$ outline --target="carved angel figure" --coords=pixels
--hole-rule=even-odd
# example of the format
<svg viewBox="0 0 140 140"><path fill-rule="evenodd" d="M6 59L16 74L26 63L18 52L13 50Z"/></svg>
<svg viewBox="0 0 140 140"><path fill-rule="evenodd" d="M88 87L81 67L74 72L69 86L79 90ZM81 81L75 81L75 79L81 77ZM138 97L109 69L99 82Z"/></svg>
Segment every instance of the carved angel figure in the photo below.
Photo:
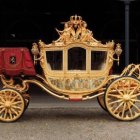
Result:
<svg viewBox="0 0 140 140"><path fill-rule="evenodd" d="M79 24L79 26L76 33L77 38L81 40L82 41L89 41L100 42L98 41L94 38L93 39L93 35L92 31L88 30L87 27L87 23L86 22L82 22L80 26Z"/></svg>
<svg viewBox="0 0 140 140"><path fill-rule="evenodd" d="M71 25L70 25L66 22L64 25L64 29L65 30L61 31L57 29L56 30L60 36L55 42L60 42L61 41L66 42L70 40L72 35L73 37L75 33Z"/></svg>

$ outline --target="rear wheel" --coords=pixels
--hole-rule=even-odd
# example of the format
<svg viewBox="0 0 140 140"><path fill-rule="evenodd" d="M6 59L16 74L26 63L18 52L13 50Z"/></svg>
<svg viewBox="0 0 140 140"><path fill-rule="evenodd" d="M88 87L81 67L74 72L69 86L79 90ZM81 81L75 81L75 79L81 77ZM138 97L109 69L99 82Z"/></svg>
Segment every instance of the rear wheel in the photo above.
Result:
<svg viewBox="0 0 140 140"><path fill-rule="evenodd" d="M23 97L25 101L25 106L24 110L26 110L28 108L30 101L30 95L26 93L22 95L24 96Z"/></svg>
<svg viewBox="0 0 140 140"><path fill-rule="evenodd" d="M13 89L3 89L1 90L0 91L0 121L7 122L11 122L15 121L21 117L24 111L25 103L23 98L21 94L17 91Z"/></svg>
<svg viewBox="0 0 140 140"><path fill-rule="evenodd" d="M105 105L104 96L105 95L101 95L97 97L97 100L99 104L103 110L107 111L107 109Z"/></svg>
<svg viewBox="0 0 140 140"><path fill-rule="evenodd" d="M133 120L140 116L140 81L132 77L122 77L118 79L117 79L111 83L108 87L106 91L105 98L105 103L108 111L111 115L117 119L125 121L129 120Z"/></svg>

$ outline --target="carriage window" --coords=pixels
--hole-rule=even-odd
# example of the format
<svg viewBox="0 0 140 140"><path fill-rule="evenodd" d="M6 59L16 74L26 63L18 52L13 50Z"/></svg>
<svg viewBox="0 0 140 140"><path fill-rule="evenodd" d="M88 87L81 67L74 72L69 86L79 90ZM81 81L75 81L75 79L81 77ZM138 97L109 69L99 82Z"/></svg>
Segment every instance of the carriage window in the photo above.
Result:
<svg viewBox="0 0 140 140"><path fill-rule="evenodd" d="M86 70L86 50L82 48L78 47L75 47L68 50L68 70Z"/></svg>
<svg viewBox="0 0 140 140"><path fill-rule="evenodd" d="M104 69L106 63L107 53L108 52L102 51L91 51L91 70L100 70Z"/></svg>
<svg viewBox="0 0 140 140"><path fill-rule="evenodd" d="M49 69L54 70L62 70L63 68L63 64L62 51L47 51L46 53L47 61L47 65Z"/></svg>

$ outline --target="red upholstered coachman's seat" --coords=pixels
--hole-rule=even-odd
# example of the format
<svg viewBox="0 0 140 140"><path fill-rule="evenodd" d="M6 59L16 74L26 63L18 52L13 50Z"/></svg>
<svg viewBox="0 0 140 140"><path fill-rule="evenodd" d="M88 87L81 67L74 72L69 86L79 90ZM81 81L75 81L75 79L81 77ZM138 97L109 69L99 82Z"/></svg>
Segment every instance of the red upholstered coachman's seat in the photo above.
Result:
<svg viewBox="0 0 140 140"><path fill-rule="evenodd" d="M36 74L32 59L31 58L29 51L27 48L0 48L0 74L6 74L4 75L14 76L22 74L26 75L30 75L32 76Z"/></svg>

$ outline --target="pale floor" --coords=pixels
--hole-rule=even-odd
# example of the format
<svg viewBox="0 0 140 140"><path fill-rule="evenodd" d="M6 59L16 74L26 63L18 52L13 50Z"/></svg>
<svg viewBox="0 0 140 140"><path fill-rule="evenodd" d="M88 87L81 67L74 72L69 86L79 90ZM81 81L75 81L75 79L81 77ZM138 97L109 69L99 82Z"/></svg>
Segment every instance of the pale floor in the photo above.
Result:
<svg viewBox="0 0 140 140"><path fill-rule="evenodd" d="M16 122L12 123L0 123L0 140L139 140L140 138L140 118L136 120L128 122L125 122L119 121L113 118L106 112L99 108L93 108L93 109L86 107L88 108L84 108L80 107L82 108L58 108L54 109L48 108L47 109L43 108L42 109L38 108L31 108L27 110L21 118L21 119Z"/></svg>

